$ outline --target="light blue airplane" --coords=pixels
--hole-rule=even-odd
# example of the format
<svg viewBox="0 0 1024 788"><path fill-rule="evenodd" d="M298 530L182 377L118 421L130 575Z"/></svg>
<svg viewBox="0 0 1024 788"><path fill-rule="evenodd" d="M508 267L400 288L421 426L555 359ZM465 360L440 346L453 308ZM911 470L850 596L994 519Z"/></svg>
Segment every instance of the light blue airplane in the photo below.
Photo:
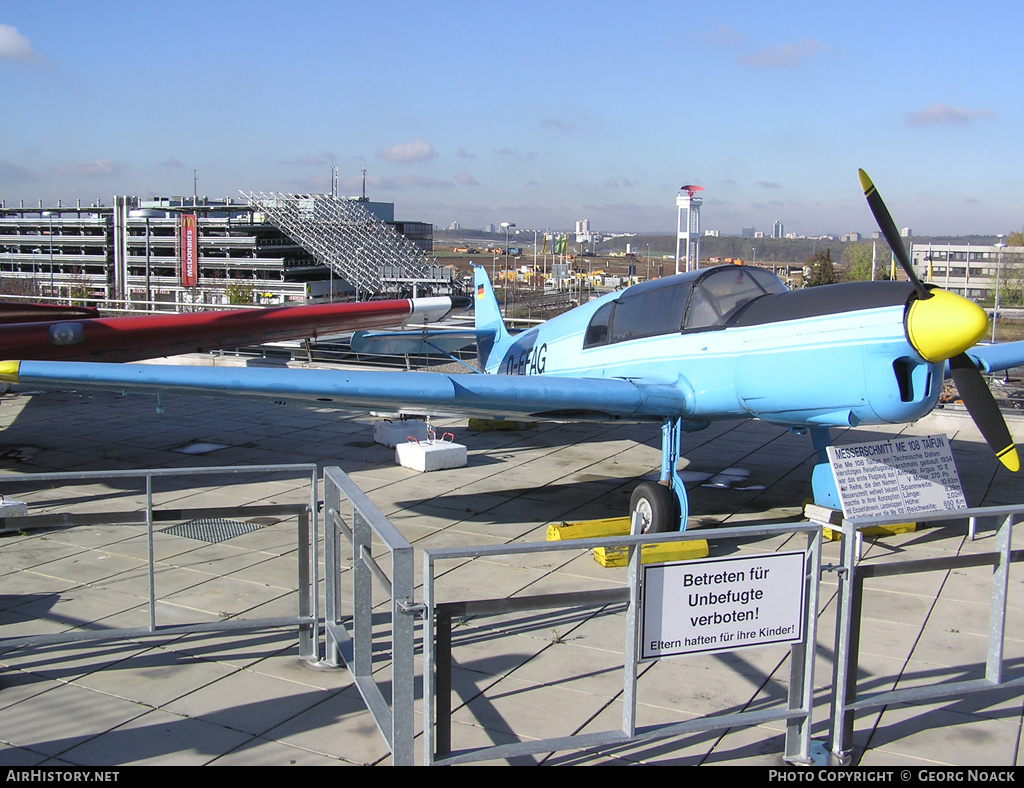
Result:
<svg viewBox="0 0 1024 788"><path fill-rule="evenodd" d="M602 297L519 334L507 331L485 269L475 266L475 325L473 331L423 331L354 335L353 348L362 352L441 353L476 342L480 368L461 373L223 368L24 361L0 363L3 379L34 385L111 388L120 390L291 398L353 409L410 413L654 421L662 423L661 482L640 482L632 495L631 510L640 513L645 531L685 529L688 513L686 489L677 472L682 432L702 429L717 420L755 418L809 432L819 457L811 479L815 503L839 509L838 495L826 455L831 428L916 421L936 407L946 373L951 374L970 413L1003 464L1015 472L1020 467L1013 440L981 374L1024 364L1024 342L974 347L989 327L985 311L962 297L919 282L888 212L864 172L860 173L870 207L910 281L849 283L791 291L771 272L756 267L725 265L645 282Z"/></svg>

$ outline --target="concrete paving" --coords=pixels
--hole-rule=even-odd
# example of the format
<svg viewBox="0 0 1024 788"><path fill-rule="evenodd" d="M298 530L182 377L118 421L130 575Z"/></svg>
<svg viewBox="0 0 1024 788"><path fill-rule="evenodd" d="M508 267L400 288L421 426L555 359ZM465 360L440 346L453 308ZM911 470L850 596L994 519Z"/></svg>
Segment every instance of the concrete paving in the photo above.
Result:
<svg viewBox="0 0 1024 788"><path fill-rule="evenodd" d="M637 478L658 476L660 432L654 425L547 423L520 432L477 432L458 419L438 422L469 447L468 467L422 474L395 466L393 451L373 444L370 416L249 401L165 397L158 416L154 397L18 391L0 398L0 471L5 473L308 463L341 466L417 548L542 541L548 524L624 513ZM0 646L0 766L161 764L292 765L388 764L388 751L347 672L301 661L294 629L227 634L213 633L13 648ZM621 721L624 611L615 605L600 611L484 617L463 621L455 630L453 745L458 749L508 741L615 729ZM142 526L101 524L0 535L0 637L147 625L147 539ZM860 675L865 690L941 683L977 674L984 662L988 599L985 570L959 570L877 582L867 606ZM295 522L263 519L257 529L216 543L160 531L153 540L160 625L295 615ZM751 471L741 490L691 486L691 527L706 531L713 557L739 548L715 542L715 528L749 523L797 521L808 493L812 451L809 439L758 421L721 424L683 438L686 469L713 474L735 465ZM1019 762L1023 705L1020 693L1003 692L927 706L892 706L857 717L855 762L867 766L1015 765ZM638 723L654 725L724 712L779 707L789 682L788 648L768 647L642 664L638 688ZM437 583L440 599L467 599L623 586L627 570L600 567L589 554L576 551L456 563ZM514 758L516 764L782 764L784 726L777 723L626 745ZM967 418L945 410L909 428L846 430L836 440L853 444L902 432L949 435L968 501L971 506L1024 503L1024 478L1000 470ZM306 502L309 479L265 475L252 479L186 477L159 481L153 496L158 506L189 507ZM119 480L58 486L20 480L0 493L29 502L32 512L136 510L145 503L140 484ZM993 547L990 529L970 543L963 528L946 527L865 542L864 561L977 552ZM836 583L833 574L824 575L819 619L814 739L827 740ZM1024 657L1024 591L1019 571L1012 574L1006 656L1016 668ZM741 547L756 552L778 550L778 539ZM839 561L838 542L825 545L823 563ZM1020 437L1024 421L1010 424Z"/></svg>

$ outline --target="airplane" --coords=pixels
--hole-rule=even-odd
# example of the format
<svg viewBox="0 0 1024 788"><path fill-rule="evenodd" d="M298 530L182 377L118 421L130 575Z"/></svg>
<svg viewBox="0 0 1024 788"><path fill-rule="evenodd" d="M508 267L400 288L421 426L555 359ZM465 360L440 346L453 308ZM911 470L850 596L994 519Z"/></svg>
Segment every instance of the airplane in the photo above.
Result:
<svg viewBox="0 0 1024 788"><path fill-rule="evenodd" d="M73 306L5 301L0 304L0 324L31 322L39 322L78 319L95 318L100 316L99 310L93 307Z"/></svg>
<svg viewBox="0 0 1024 788"><path fill-rule="evenodd" d="M661 481L640 483L632 493L630 509L640 515L644 532L685 530L688 513L687 492L677 470L682 432L703 429L715 420L756 418L810 434L818 458L810 481L816 504L841 509L826 453L834 427L913 422L936 407L945 375L953 376L966 407L1002 463L1013 472L1020 466L1011 435L981 374L1024 364L1024 342L975 347L989 327L986 313L971 301L918 280L889 213L866 173L859 173L867 201L909 281L855 282L791 291L771 271L751 266L723 265L652 280L601 297L527 330L514 334L506 328L484 267L474 266L474 329L447 331L436 329L355 335L353 348L385 352L444 352L476 343L480 368L463 373L327 370L230 369L35 361L0 362L0 379L33 385L311 400L319 406L413 414L450 414L565 419L600 419L661 422Z"/></svg>
<svg viewBox="0 0 1024 788"><path fill-rule="evenodd" d="M461 296L273 307L189 313L152 314L103 318L96 309L35 304L11 304L0 307L0 347L4 356L36 359L125 362L200 351L327 335L334 333L414 323L439 321L450 312L468 307L469 299Z"/></svg>

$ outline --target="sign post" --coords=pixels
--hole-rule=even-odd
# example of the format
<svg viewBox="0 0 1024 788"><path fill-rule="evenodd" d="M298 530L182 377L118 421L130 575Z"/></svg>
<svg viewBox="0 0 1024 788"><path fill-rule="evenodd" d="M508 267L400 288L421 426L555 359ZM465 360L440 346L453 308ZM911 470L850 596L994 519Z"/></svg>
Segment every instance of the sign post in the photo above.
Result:
<svg viewBox="0 0 1024 788"><path fill-rule="evenodd" d="M181 237L182 241L181 252L181 283L183 287L190 288L196 287L198 283L198 239L197 218L195 214L182 214L181 219Z"/></svg>

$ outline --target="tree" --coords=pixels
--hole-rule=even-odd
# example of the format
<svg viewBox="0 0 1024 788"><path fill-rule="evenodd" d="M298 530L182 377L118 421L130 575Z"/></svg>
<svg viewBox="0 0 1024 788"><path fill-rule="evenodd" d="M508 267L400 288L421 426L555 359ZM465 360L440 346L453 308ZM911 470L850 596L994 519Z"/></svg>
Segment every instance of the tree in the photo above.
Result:
<svg viewBox="0 0 1024 788"><path fill-rule="evenodd" d="M872 261L875 245L871 243L861 243L849 247L843 251L841 259L845 266L844 281L868 281L872 279ZM883 259L881 255L876 255L877 260ZM884 248L888 251L888 247Z"/></svg>
<svg viewBox="0 0 1024 788"><path fill-rule="evenodd" d="M77 267L72 274L67 275L68 282L67 293L69 300L69 304L76 306L88 306L87 299L91 298L93 294L89 279L81 267Z"/></svg>
<svg viewBox="0 0 1024 788"><path fill-rule="evenodd" d="M823 252L816 252L805 260L805 269L810 267L810 276L805 279L805 286L810 287L832 284L839 282L839 278L835 272L833 262L830 255L830 248Z"/></svg>
<svg viewBox="0 0 1024 788"><path fill-rule="evenodd" d="M17 298L7 299L13 301L38 301L39 291L36 280L32 279L16 277L4 277L0 283L0 294L15 296Z"/></svg>
<svg viewBox="0 0 1024 788"><path fill-rule="evenodd" d="M225 292L231 305L252 305L254 302L254 297L255 287L251 280L237 280L232 282L226 287Z"/></svg>
<svg viewBox="0 0 1024 788"><path fill-rule="evenodd" d="M1020 230L1009 234L1006 239L1007 246L1024 246L1024 230Z"/></svg>
<svg viewBox="0 0 1024 788"><path fill-rule="evenodd" d="M1000 299L1003 306L1022 303L1024 299L1024 259L1018 254L1004 253L1001 257L1000 284Z"/></svg>

